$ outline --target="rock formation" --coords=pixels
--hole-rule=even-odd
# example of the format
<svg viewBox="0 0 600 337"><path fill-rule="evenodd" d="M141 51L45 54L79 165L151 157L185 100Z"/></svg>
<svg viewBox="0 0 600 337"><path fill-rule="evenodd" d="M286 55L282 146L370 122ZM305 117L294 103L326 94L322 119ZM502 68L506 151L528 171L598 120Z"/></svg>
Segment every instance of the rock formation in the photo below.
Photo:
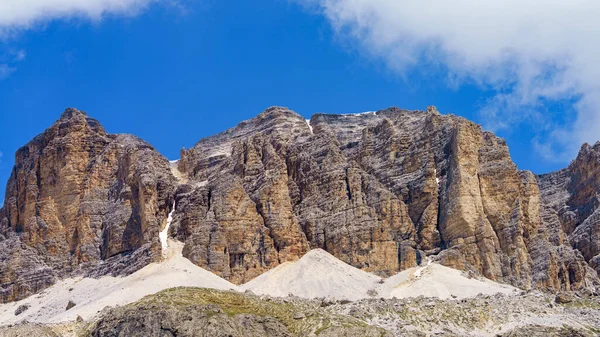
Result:
<svg viewBox="0 0 600 337"><path fill-rule="evenodd" d="M446 265L520 287L554 290L597 287L600 268L600 228L597 192L600 186L600 144L583 146L579 156L564 170L537 177L530 172L518 170L511 160L506 142L464 118L441 114L432 106L421 112L391 108L382 111L349 115L315 115L308 121L287 108L273 107L225 132L200 140L193 148L181 150L181 157L172 174L168 161L146 143L132 136L107 134L97 121L74 109L68 109L54 125L17 152L15 168L8 183L4 206L0 211L0 279L3 301L15 300L49 286L55 279L81 273L89 275L127 274L160 257L159 233L175 200L176 208L168 235L184 243L183 255L194 263L240 285L284 262L297 260L309 250L320 247L350 265L386 277L418 264L428 257Z"/></svg>
<svg viewBox="0 0 600 337"><path fill-rule="evenodd" d="M99 123L82 112L68 108L50 128L16 152L15 165L7 185L4 206L0 211L0 301L9 301L21 299L54 283L56 279L76 274L97 275L130 273L160 258L160 247L158 233L165 222L171 206L175 190L175 178L171 175L168 161L145 142L131 135L112 135L107 133Z"/></svg>
<svg viewBox="0 0 600 337"><path fill-rule="evenodd" d="M542 211L544 216L542 223L546 228L548 240L556 247L553 251L546 252L549 260L558 262L559 269L554 270L552 265L548 270L553 273L550 278L555 277L563 280L582 279L585 275L589 276L586 281L588 285L596 281L594 276L600 273L600 208L600 146L600 141L594 145L584 144L575 160L565 169L538 177L543 203ZM572 254L569 247L573 247L577 250ZM583 264L582 261L586 261L588 265Z"/></svg>
<svg viewBox="0 0 600 337"><path fill-rule="evenodd" d="M570 237L567 223L554 221L545 188L547 179L538 177L527 171L519 171L512 161L505 142L474 123L453 115L441 115L433 106L424 111L411 111L394 108L355 115L314 115L309 122L288 109L275 107L222 133L202 140L189 150L182 150L178 168L189 180L177 192L177 207L172 235L185 242L184 255L195 263L237 283L242 283L285 261L299 259L308 249L321 248L353 266L385 277L417 264L427 255L434 255L443 264L524 288L579 289L598 281L595 272L587 267L586 260L596 267L598 263L598 230L591 219ZM578 204L578 212L592 217L597 186L585 183L587 190L573 182L568 185ZM587 174L573 173L583 180L593 180L595 167L585 167ZM594 159L577 159L586 162L576 166L593 166ZM591 150L579 157L590 158Z"/></svg>

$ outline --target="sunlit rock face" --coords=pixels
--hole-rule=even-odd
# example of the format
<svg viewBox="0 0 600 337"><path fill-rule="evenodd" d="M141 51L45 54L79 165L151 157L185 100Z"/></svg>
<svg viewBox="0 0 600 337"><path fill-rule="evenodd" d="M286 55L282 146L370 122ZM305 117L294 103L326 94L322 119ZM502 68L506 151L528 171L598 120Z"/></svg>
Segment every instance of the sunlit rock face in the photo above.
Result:
<svg viewBox="0 0 600 337"><path fill-rule="evenodd" d="M389 276L418 263L427 255L434 255L443 264L525 288L576 289L585 286L587 278L594 279L593 271L587 267L585 254L594 255L597 251L582 253L585 239L569 240L567 231L552 218L550 202L540 192L539 179L542 187L559 185L564 182L551 183L526 171L519 171L511 159L505 142L474 123L456 116L440 114L433 106L424 111L411 111L392 108L376 112L348 115L314 115L308 123L299 115L285 108L275 107L220 134L202 140L189 150L182 150L179 168L190 180L178 189L173 235L185 242L184 254L195 263L237 283L242 283L283 262L298 259L309 249L321 248L353 266L384 276ZM574 187L573 195L578 195L580 188Z"/></svg>
<svg viewBox="0 0 600 337"><path fill-rule="evenodd" d="M14 170L8 183L4 206L0 211L0 282L2 301L11 301L32 294L69 275L128 274L161 257L160 233L175 202L173 218L166 236L184 242L183 255L195 264L239 285L285 262L298 260L309 250L320 247L350 265L386 277L431 258L445 265L524 288L573 289L597 286L600 267L600 237L598 207L600 145L584 145L578 157L564 170L541 176L516 169L504 140L461 117L440 114L433 106L419 112L394 108L361 114L343 115L315 114L309 121L287 108L273 107L233 128L199 141L194 147L182 151L175 168L148 144L132 135L109 135L98 122L77 109L68 109L55 124L17 152Z"/></svg>
<svg viewBox="0 0 600 337"><path fill-rule="evenodd" d="M592 146L588 144L584 144L575 160L565 169L538 177L540 188L542 193L544 222L548 228L549 240L559 247L570 246L575 248L577 254L571 254L568 249L558 251L550 256L551 260L559 260L559 268L553 271L560 280L566 281L574 279L579 280L583 274L588 276L588 284L595 281L592 276L600 272L600 212L599 208L600 202L600 141ZM581 260L581 255L589 266L573 263L574 259Z"/></svg>
<svg viewBox="0 0 600 337"><path fill-rule="evenodd" d="M20 299L52 284L58 278L79 274L96 276L106 274L128 274L161 257L158 234L166 219L175 190L175 178L171 175L168 161L145 142L132 135L113 135L106 133L98 121L75 109L67 109L51 127L18 150L15 156L15 166L7 185L4 206L0 213L0 265L1 301L10 301Z"/></svg>

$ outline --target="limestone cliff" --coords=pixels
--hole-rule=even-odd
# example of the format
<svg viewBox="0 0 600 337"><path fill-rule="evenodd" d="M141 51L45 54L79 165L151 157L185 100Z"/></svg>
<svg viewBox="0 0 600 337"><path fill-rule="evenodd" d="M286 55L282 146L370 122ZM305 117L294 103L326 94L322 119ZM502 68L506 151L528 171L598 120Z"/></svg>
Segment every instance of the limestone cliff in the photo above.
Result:
<svg viewBox="0 0 600 337"><path fill-rule="evenodd" d="M359 268L385 276L415 265L427 256L432 256L448 266L473 272L524 288L577 289L586 285L586 280L597 280L581 253L588 254L587 260L596 260L598 240L591 234L569 239L549 220L547 200L542 197L537 179L531 172L519 171L512 161L505 142L474 123L453 115L441 115L433 106L424 111L410 111L393 108L376 112L351 115L314 115L309 122L288 109L275 107L220 134L202 140L191 149L182 151L178 168L190 180L177 191L177 209L171 234L185 242L184 255L197 264L237 283L242 283L285 261L299 259L307 249L323 248L342 260ZM596 208L583 196L582 207L588 211ZM571 184L576 196L581 188ZM590 195L599 189L590 186Z"/></svg>
<svg viewBox="0 0 600 337"><path fill-rule="evenodd" d="M542 194L543 206L542 211L545 216L543 222L547 227L549 240L557 247L571 246L576 249L575 257L561 249L549 255L552 260L557 260L564 266L555 273L558 278L565 279L579 278L584 275L592 276L587 279L589 284L595 281L593 276L600 272L600 208L600 142L592 145L584 144L575 160L565 169L538 177ZM581 255L588 264L574 263L573 260L582 261Z"/></svg>
<svg viewBox="0 0 600 337"><path fill-rule="evenodd" d="M169 235L184 243L183 255L196 264L238 284L243 283L282 263L298 259L310 249L321 248L353 266L385 277L433 258L445 265L525 288L557 289L597 288L600 269L600 222L598 193L600 186L600 144L583 146L579 156L564 170L537 177L530 172L518 170L511 160L506 142L464 118L441 114L432 106L421 112L392 108L376 112L348 115L316 114L308 121L287 108L274 107L224 132L201 140L193 147L184 151L172 174L168 161L145 142L130 135L108 135L97 121L74 109L68 109L54 125L17 152L14 170L8 183L4 206L0 211L0 282L2 301L16 300L46 287L60 278L75 275L127 274L160 257L158 233L163 227L174 200L176 207Z"/></svg>
<svg viewBox="0 0 600 337"><path fill-rule="evenodd" d="M130 273L155 260L161 255L158 233L166 220L175 190L175 178L171 175L168 161L145 142L133 136L108 134L99 123L82 112L68 108L50 128L17 151L13 171L7 185L4 206L0 212L0 301L17 300L51 285L56 279L76 274L98 275Z"/></svg>

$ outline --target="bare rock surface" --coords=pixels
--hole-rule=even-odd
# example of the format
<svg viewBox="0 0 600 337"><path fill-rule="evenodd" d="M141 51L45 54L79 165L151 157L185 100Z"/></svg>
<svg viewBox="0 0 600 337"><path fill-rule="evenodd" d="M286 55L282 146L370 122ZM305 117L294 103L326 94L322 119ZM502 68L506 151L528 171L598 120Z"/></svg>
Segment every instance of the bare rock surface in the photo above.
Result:
<svg viewBox="0 0 600 337"><path fill-rule="evenodd" d="M13 171L7 185L4 207L0 211L0 301L4 302L18 300L52 285L58 279L78 274L93 276L128 274L161 257L158 233L166 220L175 191L175 180L170 171L168 161L148 144L135 136L108 134L98 122L77 109L67 109L51 127L16 152Z"/></svg>
<svg viewBox="0 0 600 337"><path fill-rule="evenodd" d="M160 231L165 245L171 238L183 243L182 255L193 263L239 286L279 266L296 261L314 248L322 249L351 266L386 278L423 264L430 257L442 265L524 289L597 291L600 260L600 220L598 205L600 144L584 145L576 159L566 169L540 176L516 169L505 141L462 117L440 114L434 106L420 112L393 108L380 111L348 115L315 114L309 121L287 108L273 107L231 129L199 141L193 148L181 150L181 160L170 163L147 143L131 135L109 135L98 122L77 109L67 109L56 123L17 152L0 217L0 301L15 301L38 292L63 279L76 276L128 275L161 258ZM172 222L165 226L172 211Z"/></svg>
<svg viewBox="0 0 600 337"><path fill-rule="evenodd" d="M556 245L571 246L576 249L576 254L566 254L562 251L557 251L552 258L563 265L558 271L558 277L569 281L576 280L582 283L584 274L592 275L600 272L600 200L599 196L600 186L600 141L592 146L586 143L582 146L578 155L567 168L553 173L539 176L543 202L543 211L548 219L547 224L550 238ZM597 282L596 278L591 277L585 280L588 284Z"/></svg>
<svg viewBox="0 0 600 337"><path fill-rule="evenodd" d="M31 336L228 336L245 337L264 336L268 337L295 336L300 337L311 336L384 337L401 336L405 337L438 336L528 336L596 336L600 325L600 303L597 297L579 296L575 294L573 302L565 304L554 304L552 295L535 291L518 295L478 296L474 298L441 300L434 298L421 297L406 299L371 299L352 302L344 301L333 301L323 306L324 300L308 300L295 297L277 298L232 292L193 288L174 288L149 296L129 305L105 309L88 322L76 322L66 325L44 325L25 323L9 327L0 327L0 336L22 336L14 332L25 332Z"/></svg>
<svg viewBox="0 0 600 337"><path fill-rule="evenodd" d="M566 182L563 171L549 178L518 170L512 161L504 140L482 130L480 126L457 116L440 114L433 106L424 111L411 111L392 108L376 112L347 115L316 114L308 121L287 108L273 107L225 132L202 140L189 150L182 150L178 170L188 181L178 188L172 235L185 242L184 255L197 264L237 284L244 283L283 263L297 260L310 249L321 248L352 266L386 277L417 265L433 254L441 264L526 289L571 290L597 287L597 234L594 230L595 185ZM559 214L568 203L577 203L577 212L590 219L583 225L568 212ZM592 171L594 150L588 149L577 159ZM576 172L576 176L587 182L598 175Z"/></svg>

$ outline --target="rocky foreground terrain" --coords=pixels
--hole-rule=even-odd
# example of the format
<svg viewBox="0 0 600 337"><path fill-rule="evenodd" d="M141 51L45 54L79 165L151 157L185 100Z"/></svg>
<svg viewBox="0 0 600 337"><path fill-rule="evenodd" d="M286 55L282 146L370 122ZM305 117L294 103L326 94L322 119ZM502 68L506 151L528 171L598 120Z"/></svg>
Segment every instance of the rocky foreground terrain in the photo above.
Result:
<svg viewBox="0 0 600 337"><path fill-rule="evenodd" d="M392 108L370 113L343 115L316 114L309 120L286 108L273 107L235 127L199 141L193 148L182 150L180 160L171 162L136 136L108 134L100 123L77 109L67 109L51 127L17 151L0 216L0 302L7 303L26 299L66 280L133 276L165 258L167 240L178 243L184 261L218 276L237 287L301 258L309 251L320 248L340 260L373 276L391 280L399 273L433 261L473 277L481 277L528 291L524 296L445 300L366 300L322 306L318 301L294 299L279 300L205 290L182 289L167 291L128 306L111 309L84 322L47 326L24 324L1 330L5 333L23 335L27 331L73 331L100 336L144 334L160 336L198 335L193 326L205 326L204 331L232 331L231 336L274 335L404 335L439 332L450 335L535 335L537 329L540 335L582 335L598 333L597 297L600 267L600 143L583 145L577 157L563 170L539 176L517 169L503 140L462 117L441 114L432 106L421 112ZM286 308L286 300L306 309L303 318L262 314L245 310L247 300L259 307ZM213 299L222 297L242 306L238 316ZM583 296L567 303L554 304L554 295L561 292ZM164 329L155 330L157 323L173 314L187 319L167 322ZM194 303L181 300L180 292L192 296ZM400 314L414 306L415 314ZM532 319L536 314L549 319Z"/></svg>
<svg viewBox="0 0 600 337"><path fill-rule="evenodd" d="M145 298L133 304L116 308L107 308L100 313L97 320L90 322L75 322L56 325L44 325L25 323L2 328L0 336L162 336L251 337L274 336L367 337L408 336L522 336L526 337L547 336L597 336L600 332L600 302L598 297L561 293L556 296L536 291L513 295L480 296L470 299L456 299L442 300L420 297L408 299L346 301L310 300L294 297L278 298L233 292L193 288L173 288Z"/></svg>

